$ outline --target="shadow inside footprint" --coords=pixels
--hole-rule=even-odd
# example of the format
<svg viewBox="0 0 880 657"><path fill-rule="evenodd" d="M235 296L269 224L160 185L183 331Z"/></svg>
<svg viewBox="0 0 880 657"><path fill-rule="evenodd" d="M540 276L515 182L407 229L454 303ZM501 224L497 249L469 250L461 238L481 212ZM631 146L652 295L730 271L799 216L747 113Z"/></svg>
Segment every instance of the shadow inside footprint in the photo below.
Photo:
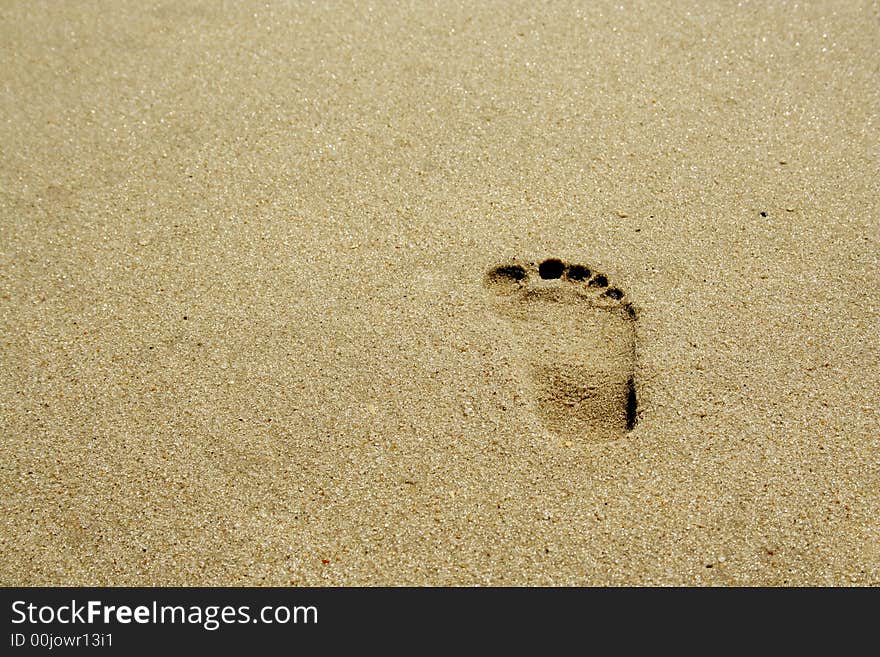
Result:
<svg viewBox="0 0 880 657"><path fill-rule="evenodd" d="M510 293L514 291L519 287L519 283L528 278L528 273L524 267L517 265L500 265L490 270L487 274L484 280L486 287L492 289L497 293Z"/></svg>
<svg viewBox="0 0 880 657"><path fill-rule="evenodd" d="M494 311L511 323L520 360L532 386L534 407L548 428L562 437L585 442L600 442L619 438L635 426L639 412L635 379L635 312L621 289L609 286L608 278L589 267L549 258L537 263L506 263L490 269L484 280Z"/></svg>

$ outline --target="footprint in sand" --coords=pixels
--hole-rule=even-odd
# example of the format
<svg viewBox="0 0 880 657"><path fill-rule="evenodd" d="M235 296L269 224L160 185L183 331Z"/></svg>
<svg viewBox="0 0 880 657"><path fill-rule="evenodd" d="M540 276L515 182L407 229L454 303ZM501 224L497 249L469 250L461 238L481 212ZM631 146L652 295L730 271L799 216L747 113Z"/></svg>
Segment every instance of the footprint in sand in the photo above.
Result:
<svg viewBox="0 0 880 657"><path fill-rule="evenodd" d="M635 311L622 290L610 285L606 276L585 266L550 258L538 263L514 261L493 267L483 278L493 309L510 323L516 348L533 389L535 409L549 429L564 438L584 442L602 442L622 437L636 423L637 403L635 384Z"/></svg>

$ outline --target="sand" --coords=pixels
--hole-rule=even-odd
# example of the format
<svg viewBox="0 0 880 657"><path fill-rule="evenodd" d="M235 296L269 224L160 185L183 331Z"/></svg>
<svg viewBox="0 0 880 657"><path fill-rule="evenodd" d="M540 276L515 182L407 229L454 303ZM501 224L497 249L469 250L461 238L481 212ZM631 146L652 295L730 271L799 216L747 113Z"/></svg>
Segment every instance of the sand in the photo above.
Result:
<svg viewBox="0 0 880 657"><path fill-rule="evenodd" d="M874 2L749 3L676 1L616 3L500 3L6 2L0 10L0 585L880 585L880 320L880 138L880 11ZM637 424L614 439L595 442L555 432L535 406L536 382L522 364L577 350L586 332L547 330L552 317L534 313L534 336L493 310L484 281L488 268L515 258L535 263L552 256L606 273L636 309Z"/></svg>

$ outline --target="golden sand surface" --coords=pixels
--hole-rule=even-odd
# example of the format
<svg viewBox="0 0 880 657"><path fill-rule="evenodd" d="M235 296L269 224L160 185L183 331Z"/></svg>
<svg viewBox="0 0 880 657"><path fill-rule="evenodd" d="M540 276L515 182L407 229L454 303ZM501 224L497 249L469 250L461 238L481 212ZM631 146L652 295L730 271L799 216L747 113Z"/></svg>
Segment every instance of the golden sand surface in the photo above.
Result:
<svg viewBox="0 0 880 657"><path fill-rule="evenodd" d="M32 2L0 4L0 585L880 585L880 248L880 9L877 2L552 2ZM631 324L614 323L570 274L545 280L533 269L551 256L604 273L636 317ZM499 300L490 269L514 261L532 273ZM631 368L639 404L634 428L620 429L625 368Z"/></svg>

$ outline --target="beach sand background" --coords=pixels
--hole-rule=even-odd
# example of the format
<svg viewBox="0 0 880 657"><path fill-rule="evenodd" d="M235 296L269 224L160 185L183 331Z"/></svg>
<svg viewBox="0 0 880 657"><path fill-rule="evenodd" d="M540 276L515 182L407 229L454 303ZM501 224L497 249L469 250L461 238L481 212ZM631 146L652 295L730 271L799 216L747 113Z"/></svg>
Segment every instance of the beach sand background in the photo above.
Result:
<svg viewBox="0 0 880 657"><path fill-rule="evenodd" d="M880 442L878 128L880 113L880 9L876 2L677 2L663 10L653 2L477 3L4 2L0 8L0 423L0 583L7 585L618 585L880 585ZM639 423L621 439L597 444L562 439L548 431L534 411L509 324L489 309L482 279L489 266L514 257L563 257L602 269L637 305Z"/></svg>

